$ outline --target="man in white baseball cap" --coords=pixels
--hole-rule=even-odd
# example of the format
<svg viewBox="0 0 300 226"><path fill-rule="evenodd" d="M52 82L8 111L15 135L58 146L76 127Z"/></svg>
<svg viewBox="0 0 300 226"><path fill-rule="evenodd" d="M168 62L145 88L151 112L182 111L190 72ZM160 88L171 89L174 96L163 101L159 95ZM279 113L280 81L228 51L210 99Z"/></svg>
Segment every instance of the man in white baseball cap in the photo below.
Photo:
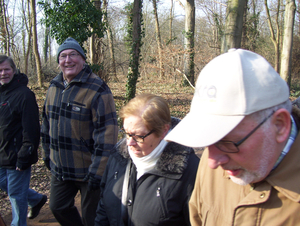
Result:
<svg viewBox="0 0 300 226"><path fill-rule="evenodd" d="M292 108L289 98L289 90L287 84L264 58L257 54L250 51L239 49L232 49L227 52L215 58L204 67L198 78L190 111L184 119L166 136L166 140L193 147L206 147L201 159L193 193L189 203L191 225L198 225L291 225L297 225L300 221L300 138L298 132L300 117L300 111L296 108Z"/></svg>

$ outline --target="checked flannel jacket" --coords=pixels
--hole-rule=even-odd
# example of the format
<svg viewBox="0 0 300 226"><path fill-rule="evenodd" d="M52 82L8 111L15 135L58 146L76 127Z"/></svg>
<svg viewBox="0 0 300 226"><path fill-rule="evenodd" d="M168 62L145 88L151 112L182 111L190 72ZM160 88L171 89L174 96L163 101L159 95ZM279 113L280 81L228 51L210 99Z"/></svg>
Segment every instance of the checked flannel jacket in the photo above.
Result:
<svg viewBox="0 0 300 226"><path fill-rule="evenodd" d="M92 73L91 69L86 65L80 73L70 82L66 88L64 86L62 72L55 77L51 82L47 93L43 110L42 134L43 160L50 160L51 171L54 176L59 180L87 181L89 176L95 177L93 178L100 180L104 171L110 152L116 143L118 131L117 119L115 105L112 93L106 83L100 78L96 74Z"/></svg>

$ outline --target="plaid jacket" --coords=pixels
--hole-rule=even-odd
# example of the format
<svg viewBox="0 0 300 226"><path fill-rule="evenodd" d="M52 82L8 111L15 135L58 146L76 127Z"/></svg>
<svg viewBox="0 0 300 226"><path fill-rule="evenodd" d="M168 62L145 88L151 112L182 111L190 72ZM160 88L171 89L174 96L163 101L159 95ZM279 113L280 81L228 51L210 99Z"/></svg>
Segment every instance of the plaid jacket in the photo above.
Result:
<svg viewBox="0 0 300 226"><path fill-rule="evenodd" d="M64 86L62 72L53 79L47 92L46 98L43 110L42 136L43 154L44 161L50 159L51 173L59 180L64 180L87 181L90 175L98 180L102 177L110 152L116 143L118 131L116 111L112 93L106 83L91 71L90 67L86 66L70 83L66 88Z"/></svg>

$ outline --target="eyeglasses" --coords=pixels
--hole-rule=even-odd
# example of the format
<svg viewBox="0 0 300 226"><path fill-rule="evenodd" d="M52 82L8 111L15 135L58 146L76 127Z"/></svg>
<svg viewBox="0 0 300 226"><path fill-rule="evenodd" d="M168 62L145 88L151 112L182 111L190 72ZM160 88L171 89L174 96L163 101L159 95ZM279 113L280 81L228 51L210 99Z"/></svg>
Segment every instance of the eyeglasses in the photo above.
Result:
<svg viewBox="0 0 300 226"><path fill-rule="evenodd" d="M66 60L67 58L68 55L69 57L69 58L73 60L77 58L79 55L78 53L71 53L69 54L60 54L59 59L62 60Z"/></svg>
<svg viewBox="0 0 300 226"><path fill-rule="evenodd" d="M151 130L150 132L143 136L142 135L130 134L125 132L124 128L120 129L119 132L120 132L125 135L126 135L126 137L128 140L131 136L135 142L139 143L143 143L145 138L154 132L154 130Z"/></svg>
<svg viewBox="0 0 300 226"><path fill-rule="evenodd" d="M269 116L268 116L260 123L247 135L244 138L237 142L236 143L232 141L222 140L214 144L220 151L228 153L236 153L240 151L238 147L240 145L247 139L262 125L267 121L267 119L271 117L275 112L274 110Z"/></svg>

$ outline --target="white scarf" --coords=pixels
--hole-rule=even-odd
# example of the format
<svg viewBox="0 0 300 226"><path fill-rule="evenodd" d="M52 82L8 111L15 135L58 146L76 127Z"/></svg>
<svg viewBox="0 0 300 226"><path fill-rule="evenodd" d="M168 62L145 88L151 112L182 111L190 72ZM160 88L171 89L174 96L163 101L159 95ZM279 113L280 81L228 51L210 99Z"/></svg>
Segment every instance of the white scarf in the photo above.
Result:
<svg viewBox="0 0 300 226"><path fill-rule="evenodd" d="M148 172L154 168L160 156L168 142L164 140L162 140L158 145L151 153L146 156L142 157L136 157L132 152L128 145L128 151L132 160L135 165L137 169L137 180L144 174L147 172Z"/></svg>

